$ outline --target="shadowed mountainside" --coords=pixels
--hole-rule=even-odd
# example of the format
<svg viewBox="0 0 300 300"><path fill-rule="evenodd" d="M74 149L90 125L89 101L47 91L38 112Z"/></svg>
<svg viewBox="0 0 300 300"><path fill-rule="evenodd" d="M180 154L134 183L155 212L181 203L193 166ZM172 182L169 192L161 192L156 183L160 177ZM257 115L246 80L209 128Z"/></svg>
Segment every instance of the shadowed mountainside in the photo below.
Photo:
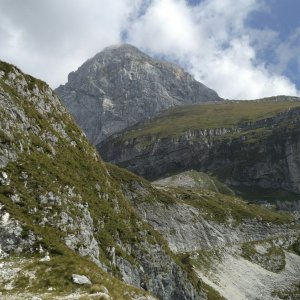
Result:
<svg viewBox="0 0 300 300"><path fill-rule="evenodd" d="M284 190L294 193L300 193L300 159L299 155L300 143L299 125L300 121L300 103L299 98L281 96L257 101L228 101L218 104L206 104L174 108L164 112L155 118L128 129L99 144L98 149L104 160L115 163L149 179L155 179L192 169L210 172L233 188L257 186L263 189Z"/></svg>

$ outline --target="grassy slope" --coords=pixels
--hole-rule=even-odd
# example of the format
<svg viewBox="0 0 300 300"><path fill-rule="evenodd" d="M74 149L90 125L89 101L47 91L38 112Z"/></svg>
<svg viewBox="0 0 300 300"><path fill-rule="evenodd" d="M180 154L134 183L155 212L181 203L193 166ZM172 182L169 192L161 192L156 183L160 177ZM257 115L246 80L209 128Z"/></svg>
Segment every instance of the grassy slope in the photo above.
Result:
<svg viewBox="0 0 300 300"><path fill-rule="evenodd" d="M68 208L52 204L51 214L68 209L68 214L75 218L80 214L77 203L88 203L93 219L103 221L103 226L101 231L94 234L100 242L100 257L103 262L109 263L108 247L115 247L117 253L135 264L134 254L130 255L126 254L115 241L119 239L125 244L138 244L141 238L138 232L147 231L149 242L163 244L166 250L169 251L162 238L154 231L140 220L120 190L119 185L122 184L133 190L138 186L143 186L141 193L147 192L138 201L159 201L168 204L181 200L182 190L176 194L177 199L168 192L155 190L149 183L130 173L113 166L106 167L95 155L95 150L82 136L78 128L67 114L63 114L62 120L58 120L52 110L46 119L35 109L35 105L23 98L1 80L1 86L10 96L17 105L40 127L42 132L50 132L58 138L55 156L51 155L51 149L40 137L32 133L26 136L20 131L12 132L10 137L2 132L1 143L17 148L17 141L22 143L25 151L18 153L19 157L16 162L11 162L2 170L8 173L12 183L10 186L0 186L0 200L11 214L25 224L24 236L31 230L43 238L42 245L49 250L53 259L47 263L41 263L34 260L33 265L27 268L36 268L36 262L41 275L47 267L55 271L40 277L32 287L33 291L44 290L51 284L57 286L57 291L71 291L76 288L70 281L70 274L75 273L83 273L90 277L95 284L104 283L116 299L129 299L123 294L124 289L134 292L134 288L127 287L119 281L100 271L98 267L84 258L79 258L75 253L63 245L62 240L66 233L50 225L42 226L38 225L43 217L43 209L37 197L47 191L51 191L65 198L64 186L74 187L75 194L80 195L85 199L75 198ZM237 209L238 215L253 216L252 209L249 215L248 205L236 206L232 200L225 202L214 196L206 198L205 202L198 194L196 201L193 193L188 192L188 197L186 201L218 216L223 214L231 202L230 210ZM66 132L72 141L76 142L77 147L72 147L51 126L52 121L64 121ZM268 211L268 215L262 215L263 220L277 222L278 214ZM21 194L21 201L17 203L12 202L10 197L14 194ZM18 284L16 288L22 290L26 284L22 279ZM5 110L1 107L0 114L2 119L7 118ZM25 184L21 172L26 172L29 176ZM27 211L32 211L37 208L36 212L30 215ZM43 84L38 81L37 85L43 88ZM35 82L31 78L29 87ZM100 190L96 189L96 184L100 184ZM116 210L116 198L119 210Z"/></svg>
<svg viewBox="0 0 300 300"><path fill-rule="evenodd" d="M191 189L204 189L219 193L225 194L234 195L234 192L224 184L217 179L203 172L199 172L194 170L189 170L191 171L186 171L175 175L152 182L155 186L181 187L185 187Z"/></svg>
<svg viewBox="0 0 300 300"><path fill-rule="evenodd" d="M52 225L53 220L63 211L75 220L82 215L79 206L86 203L97 228L97 222L102 221L101 229L94 233L95 238L100 242L100 260L109 266L110 256L108 252L109 247L115 247L117 255L121 256L134 264L135 260L134 253L129 255L118 245L117 240L125 244L139 244L141 237L140 232L150 232L148 240L151 244L159 241L151 234L153 230L138 217L112 178L109 177L104 163L97 157L96 150L91 146L68 114L53 106L49 99L44 99L52 107L45 117L36 108L35 103L25 98L4 82L6 75L0 82L2 90L8 94L8 103L12 103L29 118L32 126L40 129L39 135L29 130L23 131L18 125L22 125L22 120L17 119L12 121L6 107L0 107L0 118L10 124L9 135L5 132L3 122L0 130L1 145L17 152L18 156L17 161L12 161L1 170L9 175L11 185L0 185L0 201L8 212L22 224L24 229L22 234L25 238L30 231L43 239L32 247L38 249L40 243L48 251L53 259L49 262L43 263L38 262L38 257L33 257L34 264L28 269L35 268L40 275L31 287L27 286L24 278L16 283L15 290L23 291L26 286L30 292L45 292L50 285L55 285L56 293L73 291L79 287L71 283L70 278L72 273L84 274L91 278L94 284L105 284L115 299L130 299L129 295L125 295L125 291L141 294L145 292L128 286L99 269L96 265L67 248L62 241L67 234L72 234L71 227L66 231ZM50 191L62 199L62 204L54 204L42 205L38 197ZM41 90L49 88L44 83L29 76L25 75L29 91L37 85ZM47 142L41 138L43 133L49 133L57 138L54 156ZM62 124L70 140L76 143L75 147L54 129L52 124L57 122ZM14 70L12 66L1 62L0 70L9 71ZM67 187L72 188L76 196L65 201L68 197ZM11 197L16 194L20 196L20 202L12 202ZM45 216L49 221L43 226L39 225ZM112 273L118 276L118 271L112 266ZM29 176L25 181L23 176L24 172ZM43 273L45 269L52 271ZM35 254L28 254L30 257Z"/></svg>
<svg viewBox="0 0 300 300"><path fill-rule="evenodd" d="M86 295L103 291L103 287L107 288L112 299L128 300L132 299L131 295L147 295L147 293L137 288L128 285L102 270L91 261L67 249L63 253L55 255L51 254L51 261L40 262L42 255L28 253L24 254L12 255L7 258L2 259L1 263L8 263L16 267L21 269L17 275L13 282L14 290L8 291L0 285L0 292L4 296L12 297L17 294L16 299L30 299L28 295L39 295L44 299L53 299L58 296L61 297L67 296L74 292ZM86 275L91 281L93 285L80 287L72 283L71 278L71 274L77 274ZM33 274L37 277L32 280L28 274ZM49 288L54 288L50 292ZM21 296L22 294L27 296ZM86 299L92 299L88 297Z"/></svg>
<svg viewBox="0 0 300 300"><path fill-rule="evenodd" d="M282 96L283 97L278 97L268 98L257 101L226 101L216 104L208 104L184 106L173 108L162 113L157 117L140 125L135 126L131 130L124 134L122 138L124 139L154 135L160 137L175 136L179 135L188 130L215 128L228 128L233 127L243 122L252 121L268 118L294 107L300 107L300 102L298 98L290 98Z"/></svg>

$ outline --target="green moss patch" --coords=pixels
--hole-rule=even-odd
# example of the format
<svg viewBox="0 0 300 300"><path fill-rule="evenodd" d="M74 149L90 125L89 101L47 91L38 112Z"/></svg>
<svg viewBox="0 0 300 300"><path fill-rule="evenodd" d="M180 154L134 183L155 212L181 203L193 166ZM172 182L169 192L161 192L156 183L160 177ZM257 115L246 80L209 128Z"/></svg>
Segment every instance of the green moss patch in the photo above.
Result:
<svg viewBox="0 0 300 300"><path fill-rule="evenodd" d="M283 249L277 246L274 246L272 242L262 241L264 242L254 242L244 243L242 246L242 257L252 262L257 264L266 269L272 272L279 272L285 268L285 255Z"/></svg>
<svg viewBox="0 0 300 300"><path fill-rule="evenodd" d="M300 107L300 102L298 98L293 98L281 96L281 97L268 98L257 101L225 101L220 103L183 106L173 108L162 113L157 117L133 128L122 136L123 140L134 138L150 136L163 137L178 136L189 130L191 131L200 129L219 128L231 128L243 123L256 121L272 117L279 113L296 107Z"/></svg>
<svg viewBox="0 0 300 300"><path fill-rule="evenodd" d="M208 190L195 190L179 188L168 188L169 192L175 197L185 203L197 208L202 212L204 217L216 222L226 223L227 221L233 222L237 225L244 220L255 219L259 221L268 222L275 224L286 224L292 222L292 218L289 214L277 212L257 205L248 203L237 197L213 192Z"/></svg>

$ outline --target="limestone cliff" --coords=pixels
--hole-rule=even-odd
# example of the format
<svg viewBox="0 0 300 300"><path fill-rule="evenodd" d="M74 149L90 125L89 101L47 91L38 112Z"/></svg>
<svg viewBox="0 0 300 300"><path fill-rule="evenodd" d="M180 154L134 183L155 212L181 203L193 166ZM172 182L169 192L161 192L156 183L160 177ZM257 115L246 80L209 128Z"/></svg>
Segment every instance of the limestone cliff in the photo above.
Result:
<svg viewBox="0 0 300 300"><path fill-rule="evenodd" d="M150 122L128 130L99 144L98 148L104 160L116 163L148 179L155 179L186 170L194 169L213 173L222 181L234 188L244 186L249 187L254 186L265 189L284 190L300 194L300 133L299 129L300 119L299 101L295 98L295 102L284 97L278 103L272 99L265 102L237 103L233 101L223 105L204 105L199 108L192 106L187 114L188 107L183 110L179 108L173 113L166 113ZM199 109L198 114L189 115L190 112ZM210 108L214 114L205 115ZM255 115L252 120L251 110L255 111ZM235 116L235 109L240 114ZM214 118L210 119L201 120L204 118ZM233 118L229 123L228 118ZM231 115L227 114L231 110Z"/></svg>

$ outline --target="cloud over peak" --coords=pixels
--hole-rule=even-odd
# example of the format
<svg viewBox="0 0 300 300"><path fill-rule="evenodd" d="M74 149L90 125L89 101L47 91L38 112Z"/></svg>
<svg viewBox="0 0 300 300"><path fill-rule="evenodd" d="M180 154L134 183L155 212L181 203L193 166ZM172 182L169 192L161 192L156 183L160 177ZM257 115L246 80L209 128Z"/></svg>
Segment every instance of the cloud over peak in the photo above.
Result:
<svg viewBox="0 0 300 300"><path fill-rule="evenodd" d="M189 6L185 1L163 0L154 0L146 13L132 22L129 26L127 35L128 41L140 47L153 54L159 53L176 61L187 68L196 78L217 91L223 98L250 99L279 94L297 95L298 91L293 83L286 77L277 73L272 73L265 66L263 62L257 62L254 42L259 37L264 42L264 36L269 37L271 32L260 30L251 30L246 23L248 16L254 11L264 7L260 1L254 0L235 1L231 0L211 0L202 1L198 6Z"/></svg>
<svg viewBox="0 0 300 300"><path fill-rule="evenodd" d="M286 77L284 71L289 61L285 61L284 53L288 53L292 57L298 49L291 37L291 45L279 45L274 52L279 61L272 65L258 58L258 53L269 47L278 37L275 31L267 29L253 29L248 24L247 19L253 12L266 9L266 3L262 0L203 0L194 5L190 5L186 0L79 0L75 2L70 0L56 0L48 1L30 0L26 1L18 0L0 0L0 39L1 43L0 58L17 64L26 71L47 81L54 87L65 82L69 72L75 69L87 59L109 45L124 42L130 43L155 56L161 56L180 64L200 81L217 91L223 98L250 99L279 94L299 95L297 88L290 78Z"/></svg>

